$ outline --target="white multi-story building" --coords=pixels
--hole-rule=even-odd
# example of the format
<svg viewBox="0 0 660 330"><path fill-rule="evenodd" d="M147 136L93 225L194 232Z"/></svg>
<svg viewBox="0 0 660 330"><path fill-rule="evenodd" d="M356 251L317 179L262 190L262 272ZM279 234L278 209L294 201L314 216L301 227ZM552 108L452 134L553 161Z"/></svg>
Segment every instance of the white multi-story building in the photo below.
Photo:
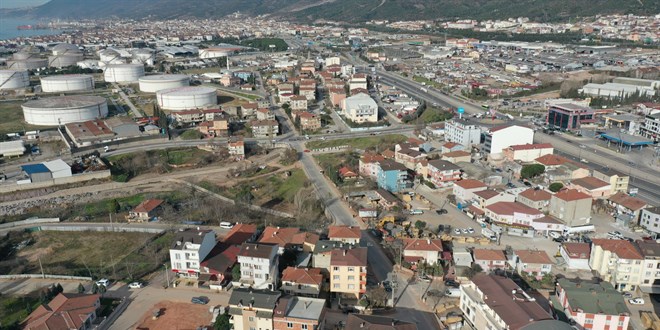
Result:
<svg viewBox="0 0 660 330"><path fill-rule="evenodd" d="M364 93L359 93L343 100L342 101L342 109L346 117L355 123L374 122L378 122L378 105L370 96Z"/></svg>
<svg viewBox="0 0 660 330"><path fill-rule="evenodd" d="M634 291L641 282L642 265L644 258L635 245L627 240L609 239L593 239L589 262L591 269L597 272L603 280L611 283L618 291Z"/></svg>
<svg viewBox="0 0 660 330"><path fill-rule="evenodd" d="M653 293L657 291L658 287L656 281L660 279L660 244L655 241L650 241L647 240L643 241L637 241L637 245L644 258L641 276L640 291L647 293Z"/></svg>
<svg viewBox="0 0 660 330"><path fill-rule="evenodd" d="M649 234L653 237L656 238L660 237L660 207L653 207L651 208L643 209L641 212L639 225Z"/></svg>
<svg viewBox="0 0 660 330"><path fill-rule="evenodd" d="M241 272L240 285L252 287L258 289L268 289L272 290L277 288L278 260L278 251L279 249L277 244L259 243L243 243L237 257Z"/></svg>
<svg viewBox="0 0 660 330"><path fill-rule="evenodd" d="M530 128L516 125L493 128L486 135L483 149L485 154L492 156L501 154L507 148L514 145L528 144L532 144L533 142L534 131Z"/></svg>
<svg viewBox="0 0 660 330"><path fill-rule="evenodd" d="M645 120L640 129L640 134L648 139L652 139L656 141L660 140L660 112L650 114L645 117Z"/></svg>
<svg viewBox="0 0 660 330"><path fill-rule="evenodd" d="M471 145L475 145L480 143L481 131L478 125L474 125L469 123L464 120L457 119L450 121L446 122L445 127L445 140L459 144L469 149Z"/></svg>
<svg viewBox="0 0 660 330"><path fill-rule="evenodd" d="M176 232L173 245L170 249L170 255L171 269L180 276L191 277L197 277L200 272L200 264L213 248L216 245L215 232L211 230L187 229Z"/></svg>

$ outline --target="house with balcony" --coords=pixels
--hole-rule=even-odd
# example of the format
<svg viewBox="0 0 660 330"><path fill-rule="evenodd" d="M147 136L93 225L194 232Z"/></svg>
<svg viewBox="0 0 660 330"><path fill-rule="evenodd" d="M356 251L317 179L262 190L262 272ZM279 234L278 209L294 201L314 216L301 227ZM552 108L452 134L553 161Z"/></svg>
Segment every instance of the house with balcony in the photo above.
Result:
<svg viewBox="0 0 660 330"><path fill-rule="evenodd" d="M291 97L290 96L289 104L290 102L290 107L292 111L306 111L308 107L308 99L304 96L300 95L296 95Z"/></svg>
<svg viewBox="0 0 660 330"><path fill-rule="evenodd" d="M613 169L609 168L603 168L599 169L594 169L592 175L594 177L598 179L610 183L610 194L608 195L613 195L619 192L627 193L629 185L629 176L623 173Z"/></svg>
<svg viewBox="0 0 660 330"><path fill-rule="evenodd" d="M351 244L359 245L361 237L361 231L360 227L356 226L338 226L334 225L328 227L328 236L329 240L334 241Z"/></svg>
<svg viewBox="0 0 660 330"><path fill-rule="evenodd" d="M359 163L359 175L363 177L372 179L373 180L377 180L378 177L379 163L385 159L382 155L365 152L360 158Z"/></svg>
<svg viewBox="0 0 660 330"><path fill-rule="evenodd" d="M587 243L565 242L560 246L560 254L566 263L566 268L573 270L590 270L589 264L589 260L591 251L591 246Z"/></svg>
<svg viewBox="0 0 660 330"><path fill-rule="evenodd" d="M590 223L591 219L591 215L592 197L589 195L574 189L564 189L555 194L551 198L549 208L549 214L559 219L565 223L567 227L572 227L585 225Z"/></svg>
<svg viewBox="0 0 660 330"><path fill-rule="evenodd" d="M249 126L252 132L253 137L258 138L263 138L274 137L279 134L279 123L275 120L255 120L250 122L249 121Z"/></svg>
<svg viewBox="0 0 660 330"><path fill-rule="evenodd" d="M269 109L267 108L258 108L256 112L256 119L259 120L275 120L276 118L275 113Z"/></svg>
<svg viewBox="0 0 660 330"><path fill-rule="evenodd" d="M586 177L573 180L569 183L567 187L585 193L589 195L594 199L601 199L609 197L611 192L611 187L609 183L591 176Z"/></svg>
<svg viewBox="0 0 660 330"><path fill-rule="evenodd" d="M278 245L266 243L243 243L236 259L240 265L241 276L238 282L238 286L245 287L251 287L257 289L268 289L272 290L277 288L278 268Z"/></svg>
<svg viewBox="0 0 660 330"><path fill-rule="evenodd" d="M640 290L645 293L654 293L660 291L660 244L655 241L649 240L638 240L636 243L644 259L642 268Z"/></svg>
<svg viewBox="0 0 660 330"><path fill-rule="evenodd" d="M631 314L627 306L621 293L615 290L610 283L606 282L595 283L590 281L584 281L577 279L562 278L557 280L556 289L556 296L552 298L553 302L559 302L559 307L555 304L553 307L560 310L572 321L581 328L586 329L617 330L620 329L628 329Z"/></svg>
<svg viewBox="0 0 660 330"><path fill-rule="evenodd" d="M228 151L231 156L235 159L240 161L244 159L245 157L245 153L244 142L242 138L243 137L232 137L228 140L227 145Z"/></svg>
<svg viewBox="0 0 660 330"><path fill-rule="evenodd" d="M509 265L519 273L525 272L531 275L536 276L538 280L545 275L551 272L554 263L545 251L539 250L514 250L508 261Z"/></svg>
<svg viewBox="0 0 660 330"><path fill-rule="evenodd" d="M648 234L653 238L656 239L660 237L660 206L656 207L652 207L641 210L639 224L644 230Z"/></svg>
<svg viewBox="0 0 660 330"><path fill-rule="evenodd" d="M171 267L172 272L179 276L186 277L197 278L201 271L201 263L216 245L215 231L211 230L185 229L176 232L173 243L169 250Z"/></svg>
<svg viewBox="0 0 660 330"><path fill-rule="evenodd" d="M534 230L533 223L535 219L543 218L544 214L538 210L524 205L517 202L499 202L486 206L484 209L486 217L491 219L493 226L501 228L500 230L514 236L530 237L534 237Z"/></svg>
<svg viewBox="0 0 660 330"><path fill-rule="evenodd" d="M288 294L299 296L318 297L322 288L324 278L320 268L298 268L289 266L282 271L281 290Z"/></svg>
<svg viewBox="0 0 660 330"><path fill-rule="evenodd" d="M41 305L32 311L26 319L21 322L20 329L68 329L87 330L94 329L97 327L93 324L97 319L97 315L101 308L100 298L101 294L82 294L60 293L48 303Z"/></svg>
<svg viewBox="0 0 660 330"><path fill-rule="evenodd" d="M420 151L418 147L414 147L408 144L397 144L395 147L395 161L401 163L407 168L414 171L416 169L416 165L423 160L425 160L427 155Z"/></svg>
<svg viewBox="0 0 660 330"><path fill-rule="evenodd" d="M330 260L333 249L334 250L351 249L359 247L359 245L357 245L327 240L322 240L317 243L314 250L312 254L312 267L320 269L325 276L328 277L330 272Z"/></svg>
<svg viewBox="0 0 660 330"><path fill-rule="evenodd" d="M460 286L461 293L459 306L464 316L464 320L474 329L521 329L535 322L546 320L552 320L552 316L533 298L529 295L510 279L502 276L481 273L474 276L472 280Z"/></svg>
<svg viewBox="0 0 660 330"><path fill-rule="evenodd" d="M551 193L545 190L541 189L534 188L530 188L522 192L517 195L516 200L518 202L529 207L537 209L542 212L546 212L548 209L552 195Z"/></svg>
<svg viewBox="0 0 660 330"><path fill-rule="evenodd" d="M437 159L428 161L428 180L436 186L439 187L443 187L452 185L461 178L461 174L460 167L456 165L444 160Z"/></svg>
<svg viewBox="0 0 660 330"><path fill-rule="evenodd" d="M627 240L607 239L593 239L590 254L589 265L592 270L597 272L602 279L612 284L616 290L623 291L634 291L641 283L641 279L643 268L644 258L635 245Z"/></svg>
<svg viewBox="0 0 660 330"><path fill-rule="evenodd" d="M330 257L330 292L342 296L358 299L366 292L367 270L367 247L359 247L361 248L332 250Z"/></svg>
<svg viewBox="0 0 660 330"><path fill-rule="evenodd" d="M252 329L273 330L274 311L281 295L281 291L261 290L250 288L234 288L228 301L230 320L230 324L232 324L234 329Z"/></svg>
<svg viewBox="0 0 660 330"><path fill-rule="evenodd" d="M495 249L483 249L475 248L472 250L473 260L474 264L479 265L483 271L487 273L495 269L505 269L507 260L504 251Z"/></svg>
<svg viewBox="0 0 660 330"><path fill-rule="evenodd" d="M320 299L307 297L289 296L288 295L280 298L274 310L273 325L273 330L320 330L325 328L326 299Z"/></svg>
<svg viewBox="0 0 660 330"><path fill-rule="evenodd" d="M320 129L321 127L321 120L320 116L304 111L306 112L302 112L298 115L300 122L300 128L305 131L315 131Z"/></svg>
<svg viewBox="0 0 660 330"><path fill-rule="evenodd" d="M414 264L424 262L430 265L434 265L440 262L443 252L442 241L439 239L427 239L416 238L412 239L408 239L404 241L403 257L405 261Z"/></svg>
<svg viewBox="0 0 660 330"><path fill-rule="evenodd" d="M407 168L404 165L389 159L385 159L377 163L377 181L378 187L394 193L401 191L408 188L412 187L412 183L408 174Z"/></svg>
<svg viewBox="0 0 660 330"><path fill-rule="evenodd" d="M474 200L476 196L474 194L475 192L482 191L487 189L487 185L481 181L473 179L463 179L465 180L456 181L452 188L452 192L455 196L457 201L462 202Z"/></svg>

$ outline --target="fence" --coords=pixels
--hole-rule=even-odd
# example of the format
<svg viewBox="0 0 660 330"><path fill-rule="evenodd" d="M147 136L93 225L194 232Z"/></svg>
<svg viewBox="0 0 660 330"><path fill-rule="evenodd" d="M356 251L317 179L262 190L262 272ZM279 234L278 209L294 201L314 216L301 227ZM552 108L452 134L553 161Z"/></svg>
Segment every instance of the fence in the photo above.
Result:
<svg viewBox="0 0 660 330"><path fill-rule="evenodd" d="M112 325L118 318L127 308L131 301L131 299L127 297L121 299L122 300L108 317L101 322L96 329L99 330L105 330L109 329Z"/></svg>
<svg viewBox="0 0 660 330"><path fill-rule="evenodd" d="M97 179L105 179L110 178L111 174L110 170L104 170L100 171L96 171L87 173L78 174L68 177L57 178L39 182L20 184L9 184L0 186L0 194L4 193L50 187L57 185L81 182Z"/></svg>
<svg viewBox="0 0 660 330"><path fill-rule="evenodd" d="M58 226L52 225L40 226L38 230L45 231L72 231L76 232L85 231L110 232L128 232L151 233L156 234L161 233L167 230L166 229L158 228L154 228L138 227L130 225L106 225L84 226L86 225L78 226L74 225L70 226Z"/></svg>
<svg viewBox="0 0 660 330"><path fill-rule="evenodd" d="M12 275L0 275L0 279L14 279L25 278L54 279L69 280L73 280L92 281L92 277L74 276L60 275L56 275L44 274L46 275L38 274L16 274Z"/></svg>
<svg viewBox="0 0 660 330"><path fill-rule="evenodd" d="M61 219L57 218L38 218L34 219L30 219L0 224L0 229L4 229L9 228L21 226L34 224L55 223L59 223Z"/></svg>

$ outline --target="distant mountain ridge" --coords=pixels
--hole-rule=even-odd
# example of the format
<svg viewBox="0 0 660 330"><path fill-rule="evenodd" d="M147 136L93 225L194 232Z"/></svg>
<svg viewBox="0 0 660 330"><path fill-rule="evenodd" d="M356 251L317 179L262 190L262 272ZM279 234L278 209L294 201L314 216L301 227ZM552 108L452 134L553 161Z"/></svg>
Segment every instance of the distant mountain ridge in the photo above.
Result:
<svg viewBox="0 0 660 330"><path fill-rule="evenodd" d="M660 13L660 1L618 0L52 0L46 4L21 12L26 15L36 17L71 18L100 18L111 17L168 19L179 18L219 18L237 12L253 15L269 15L303 21L323 19L356 23L374 19L381 20L404 20L454 18L499 19L514 17L528 17L535 20L545 21L564 19L571 17L614 13L652 15Z"/></svg>

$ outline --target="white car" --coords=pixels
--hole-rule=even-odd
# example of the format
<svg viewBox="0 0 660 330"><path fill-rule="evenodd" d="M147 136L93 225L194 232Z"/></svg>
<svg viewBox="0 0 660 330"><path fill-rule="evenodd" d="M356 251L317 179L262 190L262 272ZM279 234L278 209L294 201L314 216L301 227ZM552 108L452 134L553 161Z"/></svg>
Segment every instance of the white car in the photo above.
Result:
<svg viewBox="0 0 660 330"><path fill-rule="evenodd" d="M129 284L129 288L134 289L138 289L143 287L143 284L139 282L133 282Z"/></svg>
<svg viewBox="0 0 660 330"><path fill-rule="evenodd" d="M550 232L549 233L548 235L552 238L555 239L561 237L561 235L557 232L552 232L554 231Z"/></svg>
<svg viewBox="0 0 660 330"><path fill-rule="evenodd" d="M455 228L454 231L454 232L456 235L460 235L461 234L461 230L459 228Z"/></svg>
<svg viewBox="0 0 660 330"><path fill-rule="evenodd" d="M645 302L643 298L634 298L629 300L629 303L633 305L643 305Z"/></svg>
<svg viewBox="0 0 660 330"><path fill-rule="evenodd" d="M467 228L464 228L461 230L463 234L467 234L469 232Z"/></svg>
<svg viewBox="0 0 660 330"><path fill-rule="evenodd" d="M233 228L233 224L232 224L229 222L220 222L220 227L225 229L229 229Z"/></svg>
<svg viewBox="0 0 660 330"><path fill-rule="evenodd" d="M476 231L474 229L470 227L470 228L467 229L468 233L472 234Z"/></svg>
<svg viewBox="0 0 660 330"><path fill-rule="evenodd" d="M99 286L101 286L108 287L110 285L110 281L108 279L104 278L99 280L95 283Z"/></svg>

